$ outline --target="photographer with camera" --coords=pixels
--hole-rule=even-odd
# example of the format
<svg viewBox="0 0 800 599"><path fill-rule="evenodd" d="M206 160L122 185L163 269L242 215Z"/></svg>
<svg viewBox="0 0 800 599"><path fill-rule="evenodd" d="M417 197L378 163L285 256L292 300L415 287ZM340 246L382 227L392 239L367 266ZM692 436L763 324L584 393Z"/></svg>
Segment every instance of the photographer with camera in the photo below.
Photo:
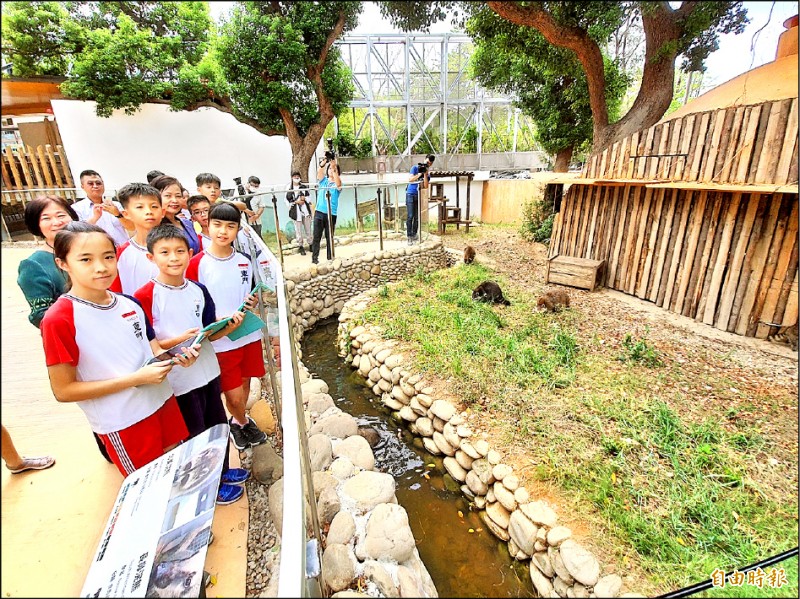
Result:
<svg viewBox="0 0 800 599"><path fill-rule="evenodd" d="M429 183L429 176L428 172L436 157L431 154L426 157L426 162L417 164L411 167L409 181L406 192L407 222L407 229L408 245L412 245L416 239L419 227L419 184L422 183L422 187L426 189Z"/></svg>
<svg viewBox="0 0 800 599"><path fill-rule="evenodd" d="M311 212L310 194L308 190L308 185L302 182L300 172L295 170L292 174L292 181L287 185L285 199L289 207L289 216L294 222L296 238L300 254L305 255L304 243L308 244L310 249L312 244L311 223L312 219Z"/></svg>
<svg viewBox="0 0 800 599"><path fill-rule="evenodd" d="M326 251L328 260L332 260L332 247L338 207L338 200L342 185L339 168L333 146L333 139L327 138L328 148L325 152L325 156L320 161L317 174L319 188L313 224L312 263L318 264L321 239L324 232L326 240Z"/></svg>

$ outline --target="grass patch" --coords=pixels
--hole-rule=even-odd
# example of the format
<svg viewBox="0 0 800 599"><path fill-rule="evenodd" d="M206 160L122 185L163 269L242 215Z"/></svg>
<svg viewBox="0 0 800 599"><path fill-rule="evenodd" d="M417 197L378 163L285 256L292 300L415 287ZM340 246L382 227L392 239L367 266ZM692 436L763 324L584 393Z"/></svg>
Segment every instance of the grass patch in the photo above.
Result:
<svg viewBox="0 0 800 599"><path fill-rule="evenodd" d="M571 332L535 311L534 300L523 295L511 296L512 307L500 307L473 301L471 297L472 290L485 279L494 278L504 288L506 282L497 278L483 265L471 265L433 274L420 270L400 285L380 287L377 301L362 315L365 321L380 322L386 336L415 344L418 350L418 366L422 371L433 372L440 378L454 378L457 392L469 401L476 401L484 397L486 389L499 385L507 391L565 386L574 378L573 371L579 355L577 344Z"/></svg>
<svg viewBox="0 0 800 599"><path fill-rule="evenodd" d="M383 286L361 320L381 326L385 336L406 342L414 351L415 369L447 382L448 390L480 412L504 442L530 459L531 466L519 472L529 479L553 482L592 518L600 517L620 547L635 549L637 563L660 590L667 591L708 579L716 567L730 572L797 545L797 485L770 485L763 465L778 443L751 414L770 397L751 397L752 407L742 400L718 412L696 408L705 398L688 393L681 365L665 359L645 338L625 337L621 344L601 344L593 336L581 337L578 326L587 318L574 308L554 315L535 311L536 295L515 288L485 265L475 264L427 274L420 271L396 285ZM504 308L471 301L471 290L486 278L498 282L513 305ZM717 596L746 596L748 590L771 596L797 596L797 560L787 570L788 585L780 589L731 588L709 591ZM712 373L706 381L720 394L729 393L730 383Z"/></svg>

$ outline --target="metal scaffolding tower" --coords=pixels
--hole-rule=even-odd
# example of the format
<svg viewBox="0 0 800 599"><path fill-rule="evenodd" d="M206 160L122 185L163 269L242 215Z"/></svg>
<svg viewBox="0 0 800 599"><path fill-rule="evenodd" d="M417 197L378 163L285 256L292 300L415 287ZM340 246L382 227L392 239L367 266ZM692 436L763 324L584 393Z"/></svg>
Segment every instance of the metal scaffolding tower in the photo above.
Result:
<svg viewBox="0 0 800 599"><path fill-rule="evenodd" d="M374 34L346 36L336 43L351 73L356 94L349 106L355 140L369 139L374 155L391 154L401 157L402 166L411 165L412 156L431 152L441 157L441 168L465 167L472 168L535 168L547 162L547 156L535 146L532 123L512 105L512 99L494 96L468 77L468 65L473 45L470 37L463 34Z"/></svg>

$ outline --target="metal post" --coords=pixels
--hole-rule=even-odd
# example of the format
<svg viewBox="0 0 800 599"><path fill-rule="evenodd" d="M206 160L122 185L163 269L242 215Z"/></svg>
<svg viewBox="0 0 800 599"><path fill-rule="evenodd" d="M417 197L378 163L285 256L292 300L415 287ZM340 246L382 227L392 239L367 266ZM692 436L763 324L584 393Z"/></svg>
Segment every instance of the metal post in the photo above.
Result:
<svg viewBox="0 0 800 599"><path fill-rule="evenodd" d="M394 214L395 214L394 224L395 232L399 234L399 195L396 183L393 187L394 205L395 210Z"/></svg>
<svg viewBox="0 0 800 599"><path fill-rule="evenodd" d="M358 213L358 200L357 187L354 186L354 200L355 216L356 226L357 232L363 232L363 228Z"/></svg>
<svg viewBox="0 0 800 599"><path fill-rule="evenodd" d="M513 133L512 152L516 153L517 149L518 124L519 110L515 108L514 112L513 127ZM516 160L515 163L516 166Z"/></svg>
<svg viewBox="0 0 800 599"><path fill-rule="evenodd" d="M326 190L326 200L328 213L327 214L327 227L329 231L329 243L331 255L331 259L335 259L334 242L334 232L332 220L331 205L331 194L330 190Z"/></svg>
<svg viewBox="0 0 800 599"><path fill-rule="evenodd" d="M377 189L377 221L379 236L379 249L383 252L383 238L382 215L382 200L381 189L379 186Z"/></svg>
<svg viewBox="0 0 800 599"><path fill-rule="evenodd" d="M278 215L277 204L277 199L274 193L273 193L271 198L273 205L274 216L276 228L276 236L278 244L279 256L280 261L283 268L284 262L281 239L280 236L280 231Z"/></svg>

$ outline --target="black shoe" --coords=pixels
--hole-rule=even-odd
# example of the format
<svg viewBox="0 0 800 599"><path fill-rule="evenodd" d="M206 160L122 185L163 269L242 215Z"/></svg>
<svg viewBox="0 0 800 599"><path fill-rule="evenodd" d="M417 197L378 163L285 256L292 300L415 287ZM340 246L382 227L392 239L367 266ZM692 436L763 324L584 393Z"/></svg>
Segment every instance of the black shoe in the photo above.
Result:
<svg viewBox="0 0 800 599"><path fill-rule="evenodd" d="M299 253L304 256L306 253L303 246L301 244L299 247Z"/></svg>
<svg viewBox="0 0 800 599"><path fill-rule="evenodd" d="M319 264L319 263L318 259L313 259L312 257L312 264Z"/></svg>
<svg viewBox="0 0 800 599"><path fill-rule="evenodd" d="M231 419L229 420L230 432L230 436L236 449L242 451L250 446L250 438L245 429L246 428L239 425Z"/></svg>
<svg viewBox="0 0 800 599"><path fill-rule="evenodd" d="M251 447L265 443L267 439L267 435L259 429L257 425L251 417L247 416L247 424L242 429L248 440Z"/></svg>

